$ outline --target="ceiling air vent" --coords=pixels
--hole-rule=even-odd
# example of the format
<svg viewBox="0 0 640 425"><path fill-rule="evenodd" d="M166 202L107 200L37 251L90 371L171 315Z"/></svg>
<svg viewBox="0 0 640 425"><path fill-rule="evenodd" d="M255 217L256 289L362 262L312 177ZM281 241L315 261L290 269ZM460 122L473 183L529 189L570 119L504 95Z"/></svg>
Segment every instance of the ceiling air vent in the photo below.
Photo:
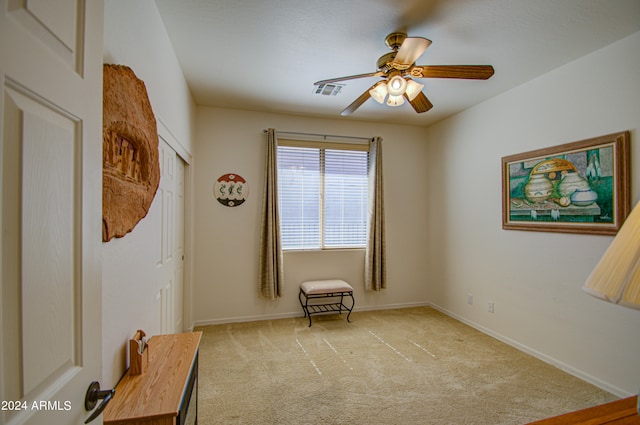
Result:
<svg viewBox="0 0 640 425"><path fill-rule="evenodd" d="M344 84L339 84L330 83L324 84L316 85L314 89L314 93L329 96L334 96L338 94L344 86Z"/></svg>

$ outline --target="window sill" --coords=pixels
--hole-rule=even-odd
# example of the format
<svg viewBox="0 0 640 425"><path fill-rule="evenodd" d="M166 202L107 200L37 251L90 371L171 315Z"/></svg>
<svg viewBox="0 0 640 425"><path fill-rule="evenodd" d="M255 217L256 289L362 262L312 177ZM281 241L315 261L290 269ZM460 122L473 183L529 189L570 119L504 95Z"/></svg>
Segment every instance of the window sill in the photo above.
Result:
<svg viewBox="0 0 640 425"><path fill-rule="evenodd" d="M292 253L310 253L315 252L313 253L324 252L336 252L345 251L350 252L359 251L363 251L367 248L363 247L355 247L351 248L341 247L339 248L329 248L307 249L283 249L283 254Z"/></svg>

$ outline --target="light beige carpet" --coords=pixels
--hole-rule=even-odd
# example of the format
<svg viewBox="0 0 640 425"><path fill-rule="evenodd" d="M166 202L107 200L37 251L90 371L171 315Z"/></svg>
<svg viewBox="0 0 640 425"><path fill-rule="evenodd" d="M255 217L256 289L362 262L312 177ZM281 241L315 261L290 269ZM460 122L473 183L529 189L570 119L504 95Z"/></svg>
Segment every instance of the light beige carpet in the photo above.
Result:
<svg viewBox="0 0 640 425"><path fill-rule="evenodd" d="M313 326L309 329L307 319L301 318L208 326L197 329L204 332L200 348L198 413L200 425L226 424L448 424L521 424L612 400L616 397L444 315L433 309L425 307L369 312L354 312L351 316L352 323L347 323L344 315L313 316Z"/></svg>

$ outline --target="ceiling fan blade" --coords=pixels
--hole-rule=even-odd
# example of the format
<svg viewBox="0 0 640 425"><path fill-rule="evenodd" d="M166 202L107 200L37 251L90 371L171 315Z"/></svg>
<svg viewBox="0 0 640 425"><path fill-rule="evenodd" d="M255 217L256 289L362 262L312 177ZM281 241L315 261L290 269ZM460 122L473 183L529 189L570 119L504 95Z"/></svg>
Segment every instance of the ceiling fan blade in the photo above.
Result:
<svg viewBox="0 0 640 425"><path fill-rule="evenodd" d="M413 64L431 44L431 40L421 37L406 37L402 43L392 63L395 66L399 69L405 69Z"/></svg>
<svg viewBox="0 0 640 425"><path fill-rule="evenodd" d="M429 66L412 66L409 72L411 76L417 78L446 78L469 79L478 79L485 80L491 77L494 73L494 68L490 65L431 65Z"/></svg>
<svg viewBox="0 0 640 425"><path fill-rule="evenodd" d="M368 89L364 92L354 101L341 112L341 116L347 116L351 114L356 111L359 107L371 97L369 90L374 87L372 85L372 87Z"/></svg>
<svg viewBox="0 0 640 425"><path fill-rule="evenodd" d="M410 103L413 108L417 113L421 113L426 112L431 109L433 105L422 91L412 100L409 99L406 93L404 95L405 99Z"/></svg>
<svg viewBox="0 0 640 425"><path fill-rule="evenodd" d="M324 80L318 81L313 84L318 85L332 83L349 80L370 77L380 77L385 75L385 73L381 71L377 71L379 72L374 72L370 73L354 75Z"/></svg>

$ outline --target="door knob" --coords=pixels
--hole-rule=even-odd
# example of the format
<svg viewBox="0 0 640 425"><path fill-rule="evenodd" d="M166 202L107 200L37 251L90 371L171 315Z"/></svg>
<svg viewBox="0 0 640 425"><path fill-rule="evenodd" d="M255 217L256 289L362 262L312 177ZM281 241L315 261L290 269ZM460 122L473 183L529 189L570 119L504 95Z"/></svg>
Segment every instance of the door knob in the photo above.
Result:
<svg viewBox="0 0 640 425"><path fill-rule="evenodd" d="M115 393L115 389L100 390L100 382L95 381L90 384L85 397L85 408L88 412L94 409L98 400L102 399L103 400L97 408L84 423L87 424L94 420L100 415Z"/></svg>

